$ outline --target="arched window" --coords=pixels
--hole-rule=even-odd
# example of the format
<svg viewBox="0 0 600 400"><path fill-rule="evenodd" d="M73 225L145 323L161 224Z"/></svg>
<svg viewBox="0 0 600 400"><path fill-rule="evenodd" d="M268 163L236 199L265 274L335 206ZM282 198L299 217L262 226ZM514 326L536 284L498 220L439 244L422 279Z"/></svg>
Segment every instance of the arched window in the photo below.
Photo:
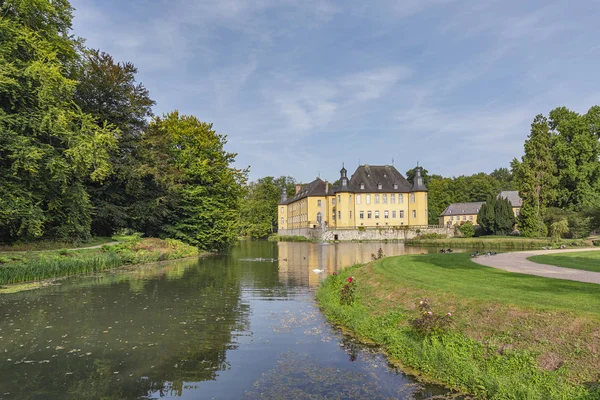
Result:
<svg viewBox="0 0 600 400"><path fill-rule="evenodd" d="M318 212L316 215L316 219L318 224L321 224L322 222L322 216L321 212Z"/></svg>

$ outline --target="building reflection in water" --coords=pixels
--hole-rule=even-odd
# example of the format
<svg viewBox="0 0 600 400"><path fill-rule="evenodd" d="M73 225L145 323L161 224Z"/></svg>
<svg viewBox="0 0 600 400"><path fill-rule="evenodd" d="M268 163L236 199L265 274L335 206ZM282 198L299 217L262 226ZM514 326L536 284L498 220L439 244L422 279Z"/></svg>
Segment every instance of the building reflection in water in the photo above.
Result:
<svg viewBox="0 0 600 400"><path fill-rule="evenodd" d="M407 246L402 242L389 243L373 242L355 243L357 242L327 243L285 242L278 242L279 280L284 284L293 282L305 286L318 286L329 274L355 264L370 262L372 253L376 255L381 247L385 256L408 254L419 254L427 251L422 248ZM322 270L322 273L315 273L314 270Z"/></svg>

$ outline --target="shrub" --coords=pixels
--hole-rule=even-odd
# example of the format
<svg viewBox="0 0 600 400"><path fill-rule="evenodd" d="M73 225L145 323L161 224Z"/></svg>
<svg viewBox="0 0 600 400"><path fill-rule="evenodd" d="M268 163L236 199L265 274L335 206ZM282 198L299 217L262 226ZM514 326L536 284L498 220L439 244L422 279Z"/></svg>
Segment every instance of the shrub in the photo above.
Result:
<svg viewBox="0 0 600 400"><path fill-rule="evenodd" d="M343 286L340 292L340 303L344 305L351 305L354 303L355 299L356 284L356 280L352 276L347 279L347 283Z"/></svg>
<svg viewBox="0 0 600 400"><path fill-rule="evenodd" d="M423 336L428 336L434 334L438 334L446 332L449 330L453 323L452 314L448 313L444 315L436 315L432 310L428 299L424 298L419 303L418 308L421 314L420 317L410 320L410 324L416 332Z"/></svg>
<svg viewBox="0 0 600 400"><path fill-rule="evenodd" d="M468 221L462 225L458 227L458 229L464 236L465 237L469 238L474 236L475 234L475 228L472 222Z"/></svg>
<svg viewBox="0 0 600 400"><path fill-rule="evenodd" d="M444 239L448 236L444 234L432 233L426 233L424 234L420 234L418 237L418 239ZM419 233L421 231L417 229L415 233Z"/></svg>

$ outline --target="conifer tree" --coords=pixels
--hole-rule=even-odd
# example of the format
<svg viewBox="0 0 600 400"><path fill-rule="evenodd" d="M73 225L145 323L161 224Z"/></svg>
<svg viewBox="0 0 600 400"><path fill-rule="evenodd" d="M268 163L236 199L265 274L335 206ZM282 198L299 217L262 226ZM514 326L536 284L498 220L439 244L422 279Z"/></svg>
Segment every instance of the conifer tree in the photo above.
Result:
<svg viewBox="0 0 600 400"><path fill-rule="evenodd" d="M494 233L497 235L505 235L511 232L515 222L514 214L512 210L512 206L508 199L502 198L496 199L494 213L495 217L494 226Z"/></svg>
<svg viewBox="0 0 600 400"><path fill-rule="evenodd" d="M525 153L520 162L515 158L511 164L517 187L523 200L523 205L519 219L519 226L522 234L531 237L547 235L547 229L544 224L543 219L545 210L557 196L556 164L552 156L552 137L547 119L541 114L536 116L531 126L531 132L524 145Z"/></svg>

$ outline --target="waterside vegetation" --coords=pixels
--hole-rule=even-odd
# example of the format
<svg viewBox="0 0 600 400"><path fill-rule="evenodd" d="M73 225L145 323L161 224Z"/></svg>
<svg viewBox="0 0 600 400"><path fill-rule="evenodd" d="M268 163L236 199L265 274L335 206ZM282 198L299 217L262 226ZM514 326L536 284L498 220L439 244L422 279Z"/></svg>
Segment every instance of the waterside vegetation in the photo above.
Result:
<svg viewBox="0 0 600 400"><path fill-rule="evenodd" d="M98 249L80 250L67 250L47 251L36 253L0 253L0 285L43 280L80 274L93 273L115 268L125 265L131 265L191 257L196 257L200 255L198 248L173 239L164 240L151 238L143 239L137 238L117 245L105 245Z"/></svg>
<svg viewBox="0 0 600 400"><path fill-rule="evenodd" d="M326 279L316 296L327 318L363 340L380 345L392 361L427 380L439 382L459 391L490 399L597 399L600 393L600 328L597 322L600 299L597 285L515 274L482 266L472 262L467 254L449 254L409 255L386 258L364 265L356 265ZM345 306L340 300L342 285L350 275L356 285L354 303ZM429 320L448 322L444 327L420 332L416 328ZM425 298L429 301L431 316L424 316L419 304Z"/></svg>

